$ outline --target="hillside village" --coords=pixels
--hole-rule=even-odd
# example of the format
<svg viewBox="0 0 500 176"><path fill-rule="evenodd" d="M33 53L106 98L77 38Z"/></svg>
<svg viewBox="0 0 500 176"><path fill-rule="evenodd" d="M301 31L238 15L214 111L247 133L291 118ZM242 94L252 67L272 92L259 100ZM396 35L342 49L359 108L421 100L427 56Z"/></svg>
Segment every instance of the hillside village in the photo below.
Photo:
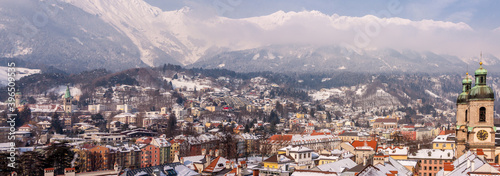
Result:
<svg viewBox="0 0 500 176"><path fill-rule="evenodd" d="M24 161L20 168L49 175L247 175L278 175L282 176L321 175L433 175L450 167L450 162L466 162L461 157L485 157L478 153L467 153L468 156L456 156L454 148L455 142L455 108L448 108L456 103L432 93L433 89L425 90L428 100L414 99L404 92L388 93L390 87L385 82L306 91L290 88L260 76L244 79L220 76L212 77L180 70L168 70L162 72L160 89L146 86L143 79L136 79L141 83L123 84L119 83L90 89L82 84L64 84L53 87L43 94L17 93L15 97L18 116L15 135L16 139L17 155L27 157L41 154L49 159L52 150L71 154L62 159L71 162L50 167L39 164L47 161ZM1 130L0 149L3 153L8 153L11 144L7 137L11 127L7 126L8 118L3 118ZM438 104L432 98L443 101Z"/></svg>

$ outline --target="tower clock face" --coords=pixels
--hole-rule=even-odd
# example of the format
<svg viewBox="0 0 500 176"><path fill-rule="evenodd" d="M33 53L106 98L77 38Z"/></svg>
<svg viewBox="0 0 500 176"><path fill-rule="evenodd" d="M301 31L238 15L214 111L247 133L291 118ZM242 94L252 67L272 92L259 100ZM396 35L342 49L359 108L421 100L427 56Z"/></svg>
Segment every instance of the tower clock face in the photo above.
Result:
<svg viewBox="0 0 500 176"><path fill-rule="evenodd" d="M487 139L488 137L488 132L484 130L481 130L477 132L477 135L476 135L479 140L483 141Z"/></svg>

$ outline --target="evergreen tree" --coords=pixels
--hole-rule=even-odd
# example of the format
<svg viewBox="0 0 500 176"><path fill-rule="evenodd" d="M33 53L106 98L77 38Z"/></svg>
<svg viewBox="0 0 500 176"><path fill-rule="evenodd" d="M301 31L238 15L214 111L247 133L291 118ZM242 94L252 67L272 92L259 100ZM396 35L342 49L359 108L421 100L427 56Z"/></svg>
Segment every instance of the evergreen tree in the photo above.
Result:
<svg viewBox="0 0 500 176"><path fill-rule="evenodd" d="M168 120L167 125L167 130L166 135L169 137L171 137L175 135L175 131L177 127L176 124L177 126L177 121L176 117L174 113L171 113Z"/></svg>
<svg viewBox="0 0 500 176"><path fill-rule="evenodd" d="M46 156L45 163L45 168L49 168L51 167L55 168L57 174L62 174L65 168L69 168L71 167L71 163L74 157L74 153L71 149L67 144L68 143L53 143L53 144L46 148L45 151L45 158Z"/></svg>
<svg viewBox="0 0 500 176"><path fill-rule="evenodd" d="M17 170L19 175L32 175L43 176L45 158L41 153L33 151L29 151L24 153L19 157L19 162Z"/></svg>
<svg viewBox="0 0 500 176"><path fill-rule="evenodd" d="M51 124L52 126L53 131L58 134L62 134L63 132L63 127L60 120L59 119L59 114L56 112L54 112L51 118L52 118Z"/></svg>

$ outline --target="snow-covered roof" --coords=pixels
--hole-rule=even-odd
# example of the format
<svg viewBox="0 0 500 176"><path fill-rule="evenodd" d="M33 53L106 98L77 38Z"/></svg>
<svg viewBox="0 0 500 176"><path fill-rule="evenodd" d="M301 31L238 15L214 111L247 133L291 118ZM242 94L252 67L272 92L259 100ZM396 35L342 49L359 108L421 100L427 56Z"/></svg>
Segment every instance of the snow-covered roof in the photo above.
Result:
<svg viewBox="0 0 500 176"><path fill-rule="evenodd" d="M312 152L313 150L309 148L301 146L294 147L290 146L285 147L278 150L280 151L284 151L288 150L290 152Z"/></svg>
<svg viewBox="0 0 500 176"><path fill-rule="evenodd" d="M320 165L319 164L316 168L320 170L320 171L324 171L340 173L344 171L346 169L350 169L356 166L357 164L353 161L350 159L344 159L331 163Z"/></svg>
<svg viewBox="0 0 500 176"><path fill-rule="evenodd" d="M408 155L408 158L415 159L453 159L454 155L454 151L452 150L433 149L421 149L417 151L417 153Z"/></svg>

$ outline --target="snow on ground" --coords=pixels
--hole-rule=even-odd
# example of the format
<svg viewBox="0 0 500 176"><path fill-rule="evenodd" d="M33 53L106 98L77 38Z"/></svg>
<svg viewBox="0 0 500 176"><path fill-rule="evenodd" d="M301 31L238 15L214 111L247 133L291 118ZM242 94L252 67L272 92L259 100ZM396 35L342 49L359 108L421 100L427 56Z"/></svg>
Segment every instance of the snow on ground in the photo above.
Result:
<svg viewBox="0 0 500 176"><path fill-rule="evenodd" d="M179 88L185 88L189 91L193 91L196 88L198 90L205 88L212 88L212 83L210 80L206 79L198 79L192 80L187 78L183 78L183 76L179 76L179 78L177 79L167 78L169 77L164 77L164 80L173 82L172 83L172 85L174 89ZM220 89L214 88L215 91L217 91Z"/></svg>
<svg viewBox="0 0 500 176"><path fill-rule="evenodd" d="M340 96L344 94L344 92L336 88L331 88L333 89L322 89L319 91L315 91L309 94L309 96L311 96L314 101L318 100L322 101L323 100L329 99L328 98L333 95Z"/></svg>
<svg viewBox="0 0 500 176"><path fill-rule="evenodd" d="M361 96L366 92L366 85L362 85L361 87L356 90L356 95Z"/></svg>
<svg viewBox="0 0 500 176"><path fill-rule="evenodd" d="M31 69L19 67L15 67L15 75L16 80L18 80L23 77L26 76L39 73L41 72L40 69ZM9 67L0 66L0 85L7 85L8 83L8 69Z"/></svg>
<svg viewBox="0 0 500 176"><path fill-rule="evenodd" d="M425 94L426 93L431 96L435 98L439 98L441 97L428 90L425 90Z"/></svg>

